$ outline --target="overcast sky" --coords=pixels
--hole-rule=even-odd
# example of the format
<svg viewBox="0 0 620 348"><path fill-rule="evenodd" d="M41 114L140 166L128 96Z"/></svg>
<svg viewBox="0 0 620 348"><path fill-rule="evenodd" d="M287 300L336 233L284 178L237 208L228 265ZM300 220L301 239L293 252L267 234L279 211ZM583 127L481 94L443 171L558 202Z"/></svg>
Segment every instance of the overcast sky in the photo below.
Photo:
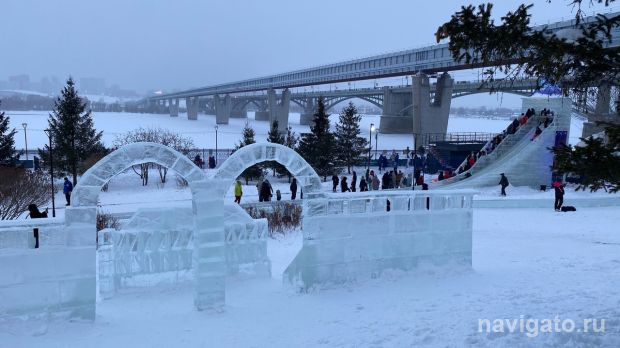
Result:
<svg viewBox="0 0 620 348"><path fill-rule="evenodd" d="M182 89L239 80L433 43L435 29L463 5L476 2L445 0L422 1L403 0L161 0L3 0L0 9L0 81L11 75L26 73L35 81L45 76L103 77L108 84L117 83L122 87L140 91ZM574 16L567 0L536 0L533 12L533 23L544 23ZM520 1L496 1L495 9L498 16L518 7Z"/></svg>

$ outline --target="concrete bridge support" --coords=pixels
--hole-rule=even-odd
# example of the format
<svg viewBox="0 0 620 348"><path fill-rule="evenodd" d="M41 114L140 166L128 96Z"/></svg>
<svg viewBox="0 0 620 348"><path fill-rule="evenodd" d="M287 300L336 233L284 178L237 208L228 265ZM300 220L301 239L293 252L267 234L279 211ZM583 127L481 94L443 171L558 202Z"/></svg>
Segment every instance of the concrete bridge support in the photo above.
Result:
<svg viewBox="0 0 620 348"><path fill-rule="evenodd" d="M198 106L199 102L198 97L187 97L186 100L186 105L188 120L197 120L198 112Z"/></svg>
<svg viewBox="0 0 620 348"><path fill-rule="evenodd" d="M179 109L179 100L178 98L176 99L171 99L168 101L169 107L169 112L171 117L178 117Z"/></svg>
<svg viewBox="0 0 620 348"><path fill-rule="evenodd" d="M446 72L438 78L436 88L434 100L430 103L429 83L428 76L421 74L413 77L413 134L439 133L446 133L447 129L451 102L453 87L453 80Z"/></svg>
<svg viewBox="0 0 620 348"><path fill-rule="evenodd" d="M585 138L600 132L605 128L596 126L596 122L611 122L616 123L620 122L617 116L611 111L611 85L607 84L598 87L597 98L594 113L589 115L587 122L584 123L581 136Z"/></svg>
<svg viewBox="0 0 620 348"><path fill-rule="evenodd" d="M215 95L213 103L215 108L216 122L218 124L228 124L231 115L232 105L232 100L229 94L222 98L218 95Z"/></svg>
<svg viewBox="0 0 620 348"><path fill-rule="evenodd" d="M303 112L300 116L300 125L313 125L314 115L315 111L315 105L314 98L307 98L306 105Z"/></svg>
<svg viewBox="0 0 620 348"><path fill-rule="evenodd" d="M381 116L379 129L380 128L381 133L393 134L396 133L412 133L412 122L413 117L412 112L412 92L402 93L397 93L388 87L383 87L383 112Z"/></svg>
<svg viewBox="0 0 620 348"><path fill-rule="evenodd" d="M276 119L278 122L278 129L281 133L285 133L288 127L288 120L290 105L290 101L291 95L290 90L286 89L282 92L282 94L280 98L277 97L275 90L271 89L268 92L269 119L269 123L272 124Z"/></svg>
<svg viewBox="0 0 620 348"><path fill-rule="evenodd" d="M255 120L260 121L268 121L270 116L270 114L268 110L268 103L266 102L261 102L259 106L259 111L258 109L255 113Z"/></svg>
<svg viewBox="0 0 620 348"><path fill-rule="evenodd" d="M156 102L155 107L156 113L165 113L166 111L166 100L160 100Z"/></svg>
<svg viewBox="0 0 620 348"><path fill-rule="evenodd" d="M380 122L380 132L389 134L400 133L413 133L417 134L432 133L446 133L453 88L453 79L447 74L441 75L437 81L435 96L432 104L430 98L430 86L428 77L424 74L412 76L412 88L411 93L396 93L388 88L384 88L383 112Z"/></svg>
<svg viewBox="0 0 620 348"><path fill-rule="evenodd" d="M246 103L247 99L242 99L242 100L238 102L236 108L234 105L231 111L230 117L233 118L247 118L247 114Z"/></svg>

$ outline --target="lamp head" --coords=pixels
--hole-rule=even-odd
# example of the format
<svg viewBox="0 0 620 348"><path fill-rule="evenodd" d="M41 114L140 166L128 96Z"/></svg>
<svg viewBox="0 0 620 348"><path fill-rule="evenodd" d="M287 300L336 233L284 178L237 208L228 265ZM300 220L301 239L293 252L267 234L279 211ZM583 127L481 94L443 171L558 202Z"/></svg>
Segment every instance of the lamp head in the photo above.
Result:
<svg viewBox="0 0 620 348"><path fill-rule="evenodd" d="M370 126L370 130L371 132L375 132L376 129L375 128L374 124L371 124Z"/></svg>

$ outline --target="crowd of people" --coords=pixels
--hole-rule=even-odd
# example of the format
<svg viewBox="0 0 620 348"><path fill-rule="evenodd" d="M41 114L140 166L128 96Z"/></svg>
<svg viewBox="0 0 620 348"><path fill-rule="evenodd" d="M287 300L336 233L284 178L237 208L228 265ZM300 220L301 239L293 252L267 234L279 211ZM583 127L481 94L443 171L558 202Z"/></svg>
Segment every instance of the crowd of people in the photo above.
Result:
<svg viewBox="0 0 620 348"><path fill-rule="evenodd" d="M332 192L338 192L339 188L341 192L360 192L401 188L410 187L414 185L420 185L424 184L424 176L420 170L414 171L413 184L411 180L402 170L384 170L383 175L368 168L364 174L359 179L359 185L357 171L352 171L350 184L346 175L339 178L337 174L332 174Z"/></svg>

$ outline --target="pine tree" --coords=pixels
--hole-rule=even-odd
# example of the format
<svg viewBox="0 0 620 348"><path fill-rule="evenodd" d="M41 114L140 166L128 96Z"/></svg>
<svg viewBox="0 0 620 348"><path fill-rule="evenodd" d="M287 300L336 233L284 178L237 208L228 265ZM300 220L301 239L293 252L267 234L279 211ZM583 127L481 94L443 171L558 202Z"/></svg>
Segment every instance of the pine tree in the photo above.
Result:
<svg viewBox="0 0 620 348"><path fill-rule="evenodd" d="M284 136L279 132L278 128L279 124L277 120L274 120L268 133L267 141L271 143L275 143L283 145L285 141ZM291 175L288 171L285 166L275 161L269 161L267 165L273 169L273 174L275 177L276 173L283 175Z"/></svg>
<svg viewBox="0 0 620 348"><path fill-rule="evenodd" d="M255 143L255 131L250 127L247 122L242 132L243 137L239 144L235 147L238 149L251 144ZM261 165L256 164L244 170L241 176L245 179L246 185L248 184L251 179L255 178L259 178L264 174L260 166Z"/></svg>
<svg viewBox="0 0 620 348"><path fill-rule="evenodd" d="M9 129L10 118L7 116L6 118L4 112L0 111L0 165L7 165L12 163L15 159L14 136L16 133L15 129Z"/></svg>
<svg viewBox="0 0 620 348"><path fill-rule="evenodd" d="M337 146L335 137L330 131L330 122L326 112L323 98L319 97L317 105L317 111L314 115L313 126L310 127L311 133L303 134L299 144L298 151L303 158L312 166L319 176L321 176L326 180L327 176L336 173L340 172L337 160Z"/></svg>
<svg viewBox="0 0 620 348"><path fill-rule="evenodd" d="M349 174L351 173L351 167L353 166L361 160L363 154L367 151L368 141L364 138L360 136L361 132L359 125L362 116L358 114L355 106L350 102L348 106L343 109L339 117L339 122L336 126L336 135L338 150L338 158L342 164L346 166Z"/></svg>
<svg viewBox="0 0 620 348"><path fill-rule="evenodd" d="M553 168L556 171L562 173L571 173L580 177L580 183L577 188L583 190L588 188L592 191L596 191L600 189L614 193L620 191L620 125L607 123L600 124L605 126L605 138L600 138L590 137L586 139L581 138L585 145L573 147L564 145L554 148L555 158Z"/></svg>
<svg viewBox="0 0 620 348"><path fill-rule="evenodd" d="M78 95L74 81L69 78L59 97L55 102L54 109L48 119L49 128L52 134L54 163L62 171L69 173L72 177L74 185L77 184L77 179L79 164L90 156L94 154L105 152L105 148L101 142L102 132L97 132L94 127L92 115L90 110L86 111L86 105ZM46 163L49 158L49 146L46 145L44 149L38 151Z"/></svg>
<svg viewBox="0 0 620 348"><path fill-rule="evenodd" d="M606 84L616 85L620 74L620 55L618 49L605 47L611 42L613 32L620 27L620 15L599 15L590 23L581 22L583 13L581 9L582 0L573 0L569 2L577 8L574 30L567 38L565 33L550 33L547 28L535 29L530 26L532 5L521 4L517 9L502 16L499 24L494 21L492 12L493 4L469 5L452 15L450 20L439 27L435 35L438 42L444 39L449 39L448 47L454 61L473 66L478 65L485 66L483 82L493 89L521 77L543 78L547 83L557 84L569 79L570 83L564 91L573 90L575 96L585 89ZM615 0L605 0L603 4L607 6ZM595 2L591 1L589 5L594 6ZM599 0L595 3L603 3L603 0Z"/></svg>
<svg viewBox="0 0 620 348"><path fill-rule="evenodd" d="M296 151L299 140L299 138L292 129L293 128L289 126L287 129L287 133L285 137L284 145Z"/></svg>

